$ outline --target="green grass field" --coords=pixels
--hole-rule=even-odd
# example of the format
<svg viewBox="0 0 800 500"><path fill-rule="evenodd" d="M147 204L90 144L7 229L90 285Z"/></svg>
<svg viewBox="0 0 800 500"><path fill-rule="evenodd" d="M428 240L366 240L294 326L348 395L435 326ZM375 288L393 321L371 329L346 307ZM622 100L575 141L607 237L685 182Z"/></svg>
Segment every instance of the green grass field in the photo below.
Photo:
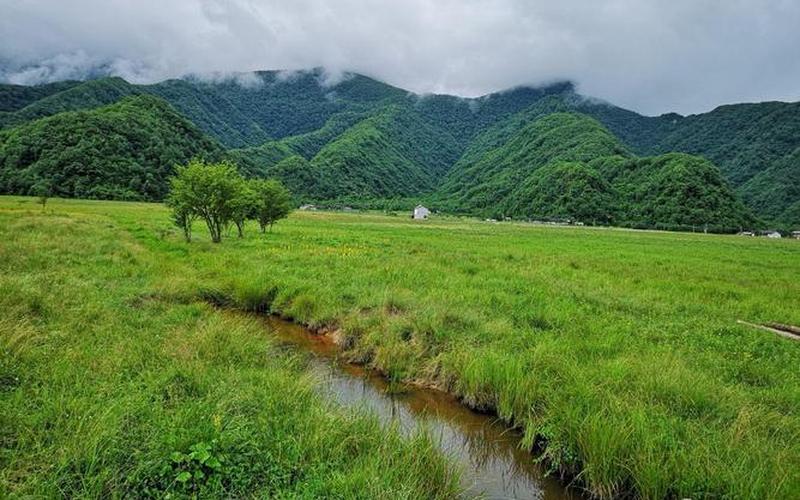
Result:
<svg viewBox="0 0 800 500"><path fill-rule="evenodd" d="M168 496L232 497L449 498L458 490L458 479L430 439L422 435L403 441L395 431L381 429L376 419L332 405L314 392L314 381L305 375L303 360L281 353L271 345L259 320L225 313L192 298L160 295L165 283L190 272L192 262L181 257L178 247L155 245L122 219L145 217L156 228L165 212L157 206L66 202L54 202L44 214L27 200L1 198L0 207L0 497L73 498Z"/></svg>
<svg viewBox="0 0 800 500"><path fill-rule="evenodd" d="M276 354L254 323L231 317L205 303L282 315L312 326L338 330L349 354L397 380L437 384L478 408L491 409L524 430L529 445L541 445L552 468L575 475L594 494L607 497L629 491L646 498L798 498L800 477L800 343L736 322L800 324L800 242L730 236L499 224L436 218L420 223L403 217L296 212L264 236L252 226L243 241L232 236L215 246L198 223L195 243L185 244L161 205L53 200L43 212L34 199L5 197L0 198L0 338L4 356L0 368L0 488L14 494L140 493L139 488L163 489L181 469L168 461L172 452L188 453L192 444L212 442L229 464L224 477L207 487L282 496L361 493L367 496L448 496L454 492L455 477L423 436L408 443L395 436L383 442L381 430L367 417L332 409L306 388L301 363Z"/></svg>

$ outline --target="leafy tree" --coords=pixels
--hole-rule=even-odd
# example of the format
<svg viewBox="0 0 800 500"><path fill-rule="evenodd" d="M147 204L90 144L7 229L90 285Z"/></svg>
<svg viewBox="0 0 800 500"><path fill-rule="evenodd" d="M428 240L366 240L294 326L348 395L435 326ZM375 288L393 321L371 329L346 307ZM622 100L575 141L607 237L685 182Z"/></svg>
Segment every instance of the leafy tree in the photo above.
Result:
<svg viewBox="0 0 800 500"><path fill-rule="evenodd" d="M167 199L167 204L173 209L172 214L172 220L174 224L180 228L183 232L186 242L191 242L192 236L192 225L196 218L196 216L189 207L183 204L181 200L171 197Z"/></svg>
<svg viewBox="0 0 800 500"><path fill-rule="evenodd" d="M277 180L252 180L253 191L256 193L257 199L255 218L259 223L262 232L263 234L268 226L271 232L273 225L279 220L288 216L292 207L291 195L287 189Z"/></svg>
<svg viewBox="0 0 800 500"><path fill-rule="evenodd" d="M47 201L52 194L52 186L46 181L42 180L36 184L33 188L33 194L37 197L38 201L41 205L43 210L45 209Z"/></svg>
<svg viewBox="0 0 800 500"><path fill-rule="evenodd" d="M239 202L238 198L241 193L242 180L234 165L227 162L209 164L195 158L186 166L177 168L177 175L171 179L171 190L168 203L173 207L173 220L183 221L183 227L186 235L187 219L190 214L203 219L207 226L213 242L217 243L221 242L223 229L234 219Z"/></svg>
<svg viewBox="0 0 800 500"><path fill-rule="evenodd" d="M248 181L240 179L238 187L238 193L231 201L231 222L237 227L238 237L241 238L244 236L244 228L246 220L251 219L255 219L261 202L254 188L254 181Z"/></svg>

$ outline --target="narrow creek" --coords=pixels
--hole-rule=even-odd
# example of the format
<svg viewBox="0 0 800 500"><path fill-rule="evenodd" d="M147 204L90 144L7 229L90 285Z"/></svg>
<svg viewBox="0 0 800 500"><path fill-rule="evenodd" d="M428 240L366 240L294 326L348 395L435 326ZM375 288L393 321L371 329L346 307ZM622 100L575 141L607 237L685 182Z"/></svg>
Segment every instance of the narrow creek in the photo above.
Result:
<svg viewBox="0 0 800 500"><path fill-rule="evenodd" d="M539 499L578 500L581 495L566 488L553 478L545 476L544 471L534 460L532 455L520 447L521 434L491 416L474 412L446 393L431 389L411 387L399 394L389 391L388 382L379 375L361 366L342 361L338 358L339 348L329 341L296 324L272 316L264 319L267 328L284 348L300 352L312 352L309 368L319 381L319 389L322 394L345 406L362 407L372 412L385 424L395 424L403 433L412 433L423 426L433 435L443 452L460 466L465 497L480 497L496 499Z"/></svg>

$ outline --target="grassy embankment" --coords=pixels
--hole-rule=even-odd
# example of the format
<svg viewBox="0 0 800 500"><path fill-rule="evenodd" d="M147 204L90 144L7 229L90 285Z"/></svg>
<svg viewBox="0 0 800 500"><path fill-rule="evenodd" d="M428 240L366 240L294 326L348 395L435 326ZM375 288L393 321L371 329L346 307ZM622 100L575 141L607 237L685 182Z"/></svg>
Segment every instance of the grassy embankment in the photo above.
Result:
<svg viewBox="0 0 800 500"><path fill-rule="evenodd" d="M324 402L313 389L315 383L304 374L303 361L271 346L259 322L219 311L190 295L163 297L153 293L165 282L190 274L190 260L181 245L155 245L141 233L126 231L109 211L159 227L164 213L157 206L52 202L44 214L31 200L0 198L0 493L0 497L123 497L200 495L204 497L283 497L450 498L458 486L457 479L428 437L403 440L395 431L382 429L374 418ZM218 252L226 248L198 245L189 251Z"/></svg>
<svg viewBox="0 0 800 500"><path fill-rule="evenodd" d="M97 285L125 283L127 299L171 311L174 302L203 297L250 310L273 311L316 327L338 328L352 355L396 379L434 382L461 396L473 406L492 409L523 428L530 444L546 438L546 456L563 470L573 471L596 495L634 491L642 497L790 498L800 491L800 343L737 324L737 319L800 325L800 243L724 236L475 223L470 221L432 220L421 224L402 218L350 214L296 213L266 237L256 233L252 227L244 240L228 239L220 246L211 245L198 223L198 242L187 244L169 226L165 209L157 205L88 202L52 202L49 216L37 215L33 200L3 198L4 216L14 227L3 241L32 240L16 258L26 263L3 263L28 270L14 279L43 281L39 294L60 283L33 272L46 265L47 244L52 239L106 265L88 268L77 257L64 253L63 262L84 271ZM110 256L101 243L85 242L81 231L102 231L115 245L127 241L150 256L147 268L138 257ZM124 326L139 317L123 302L103 314ZM136 326L137 337L150 340L160 332L172 331L156 318L153 324ZM184 318L173 319L183 332L183 343L160 339L156 346L187 345L186 336L195 335ZM224 344L245 354L252 345L245 335ZM240 377L235 361L226 364L227 376ZM27 299L52 311L55 305L46 300ZM208 309L193 303L181 306L211 314ZM66 325L61 332L79 331L80 325ZM105 388L117 391L120 378ZM109 342L102 334L92 343Z"/></svg>

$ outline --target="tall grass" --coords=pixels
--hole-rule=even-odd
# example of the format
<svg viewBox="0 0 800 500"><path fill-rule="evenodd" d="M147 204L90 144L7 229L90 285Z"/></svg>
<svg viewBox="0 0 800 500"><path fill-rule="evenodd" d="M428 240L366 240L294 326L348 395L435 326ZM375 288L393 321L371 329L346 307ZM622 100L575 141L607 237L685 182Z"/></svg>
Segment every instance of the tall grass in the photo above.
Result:
<svg viewBox="0 0 800 500"><path fill-rule="evenodd" d="M458 489L457 476L431 440L422 434L405 440L394 430L381 428L376 419L320 399L304 369L304 361L273 349L259 322L221 312L196 298L214 287L187 289L197 283L180 257L152 251L100 212L75 214L56 203L52 212L0 209L0 443L0 497L243 497L450 498ZM262 311L262 301L250 301L244 288L232 299L244 307Z"/></svg>
<svg viewBox="0 0 800 500"><path fill-rule="evenodd" d="M186 244L168 226L165 210L158 205L55 201L48 216L61 241L80 241L83 232L108 227L128 250L112 259L116 274L100 281L126 280L137 292L189 301L199 296L215 297L229 306L281 314L310 325L340 328L351 355L398 380L416 379L441 385L477 408L490 409L524 430L529 446L545 444L542 452L555 471L575 479L601 498L630 492L645 498L678 497L793 498L800 489L800 344L737 324L736 320L800 324L800 243L708 235L480 223L455 219L432 219L424 223L396 218L358 214L296 213L265 237L251 229L244 240L231 239L214 247L198 227L196 243ZM3 202L8 218L23 226L9 233L29 232L36 224L23 214L32 201L7 197ZM41 269L42 252L28 251L23 269ZM112 258L101 248L93 248L73 260ZM34 310L49 302L29 297L25 307ZM155 336L160 329L144 324L141 335ZM137 317L122 309L112 314L127 320Z"/></svg>

